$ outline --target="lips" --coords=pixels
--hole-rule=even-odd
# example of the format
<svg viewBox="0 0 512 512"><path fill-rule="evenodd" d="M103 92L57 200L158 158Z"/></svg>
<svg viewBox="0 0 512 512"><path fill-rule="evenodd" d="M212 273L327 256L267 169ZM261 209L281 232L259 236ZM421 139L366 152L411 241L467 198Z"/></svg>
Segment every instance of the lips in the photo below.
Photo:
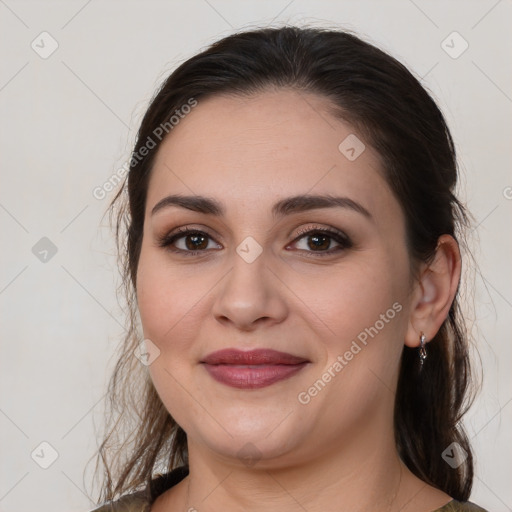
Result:
<svg viewBox="0 0 512 512"><path fill-rule="evenodd" d="M248 351L242 351L234 349L225 349L209 354L202 362L212 365L222 364L237 365L275 365L280 364L289 365L307 362L308 360L291 354L268 349L259 349Z"/></svg>
<svg viewBox="0 0 512 512"><path fill-rule="evenodd" d="M210 354L201 361L210 376L217 381L232 387L243 389L261 388L293 376L309 363L307 359L287 353L266 349L259 349L248 351L242 351L234 349L225 349Z"/></svg>

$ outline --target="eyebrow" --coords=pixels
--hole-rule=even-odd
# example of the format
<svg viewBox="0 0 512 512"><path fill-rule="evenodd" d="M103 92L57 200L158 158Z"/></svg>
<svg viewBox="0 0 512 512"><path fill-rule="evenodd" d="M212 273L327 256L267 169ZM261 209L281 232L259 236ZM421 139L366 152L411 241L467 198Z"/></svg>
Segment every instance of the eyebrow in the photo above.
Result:
<svg viewBox="0 0 512 512"><path fill-rule="evenodd" d="M359 213L371 220L372 216L368 210L359 203L347 197L334 196L328 195L298 195L279 200L272 208L272 214L275 219L296 213L317 209L326 208L335 208L337 207L349 209ZM220 217L225 215L225 209L221 203L214 199L203 196L199 196L169 195L158 202L152 209L151 214L152 215L165 208L175 206L201 213Z"/></svg>

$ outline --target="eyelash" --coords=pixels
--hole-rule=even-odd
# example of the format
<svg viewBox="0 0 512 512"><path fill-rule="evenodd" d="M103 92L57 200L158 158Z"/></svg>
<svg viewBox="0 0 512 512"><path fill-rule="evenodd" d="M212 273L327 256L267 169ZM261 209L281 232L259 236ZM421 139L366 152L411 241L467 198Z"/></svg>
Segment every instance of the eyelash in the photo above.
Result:
<svg viewBox="0 0 512 512"><path fill-rule="evenodd" d="M302 239L319 233L332 239L340 245L337 249L325 251L305 251L305 253L309 253L316 257L326 257L338 252L351 248L353 244L349 237L341 231L325 228L315 228L303 233L294 239L292 243L295 243ZM158 238L158 246L166 249L174 253L182 254L186 256L195 256L207 252L207 249L196 251L184 250L171 247L174 242L191 234L200 235L213 239L208 233L186 227L187 228L180 228L178 233L172 233L164 235Z"/></svg>

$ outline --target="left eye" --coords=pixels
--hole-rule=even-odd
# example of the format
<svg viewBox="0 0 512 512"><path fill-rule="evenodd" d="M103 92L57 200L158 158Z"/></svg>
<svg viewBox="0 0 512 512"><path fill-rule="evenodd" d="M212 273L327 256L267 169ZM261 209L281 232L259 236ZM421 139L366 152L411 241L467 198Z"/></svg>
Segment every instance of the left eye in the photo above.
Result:
<svg viewBox="0 0 512 512"><path fill-rule="evenodd" d="M298 247L300 250L304 250L308 252L317 252L320 257L326 253L329 254L350 248L353 244L346 235L340 232L330 231L332 230L315 229L303 234L294 241L294 243L302 242L306 245L306 249ZM332 241L337 243L339 247L334 249L330 249Z"/></svg>

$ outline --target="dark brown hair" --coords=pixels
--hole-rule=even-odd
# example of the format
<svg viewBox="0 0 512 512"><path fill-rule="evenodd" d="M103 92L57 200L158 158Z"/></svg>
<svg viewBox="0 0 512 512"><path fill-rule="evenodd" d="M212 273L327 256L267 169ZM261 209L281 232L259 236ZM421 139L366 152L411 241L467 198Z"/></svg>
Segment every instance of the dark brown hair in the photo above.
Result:
<svg viewBox="0 0 512 512"><path fill-rule="evenodd" d="M187 436L166 410L142 366L132 353L142 338L137 331L137 315L135 295L136 277L141 246L147 190L153 162L163 137L157 137L158 127L167 126L166 133L172 136L170 117L185 105L219 94L250 95L277 88L288 88L326 98L332 106L333 113L352 125L380 155L386 180L403 210L412 272L418 263L430 261L434 254L439 236L447 233L460 242L464 227L468 226L468 215L454 194L457 177L456 155L452 138L439 108L417 79L399 62L374 46L345 31L311 28L283 27L240 32L224 38L180 65L165 81L152 100L142 121L132 155L127 181L110 206L117 211L117 236L129 313L128 329L109 388L110 405L109 426L99 452L99 461L104 462L102 500L111 500L126 492L144 487L148 490L156 471L168 471L187 462ZM415 475L458 500L464 501L469 498L473 477L472 451L460 421L470 404L470 371L467 335L456 296L443 326L428 345L428 358L420 375L417 351L404 346L396 394L394 420L396 445L401 458ZM468 453L465 462L453 470L440 455L454 441ZM152 149L145 151L151 138Z"/></svg>

